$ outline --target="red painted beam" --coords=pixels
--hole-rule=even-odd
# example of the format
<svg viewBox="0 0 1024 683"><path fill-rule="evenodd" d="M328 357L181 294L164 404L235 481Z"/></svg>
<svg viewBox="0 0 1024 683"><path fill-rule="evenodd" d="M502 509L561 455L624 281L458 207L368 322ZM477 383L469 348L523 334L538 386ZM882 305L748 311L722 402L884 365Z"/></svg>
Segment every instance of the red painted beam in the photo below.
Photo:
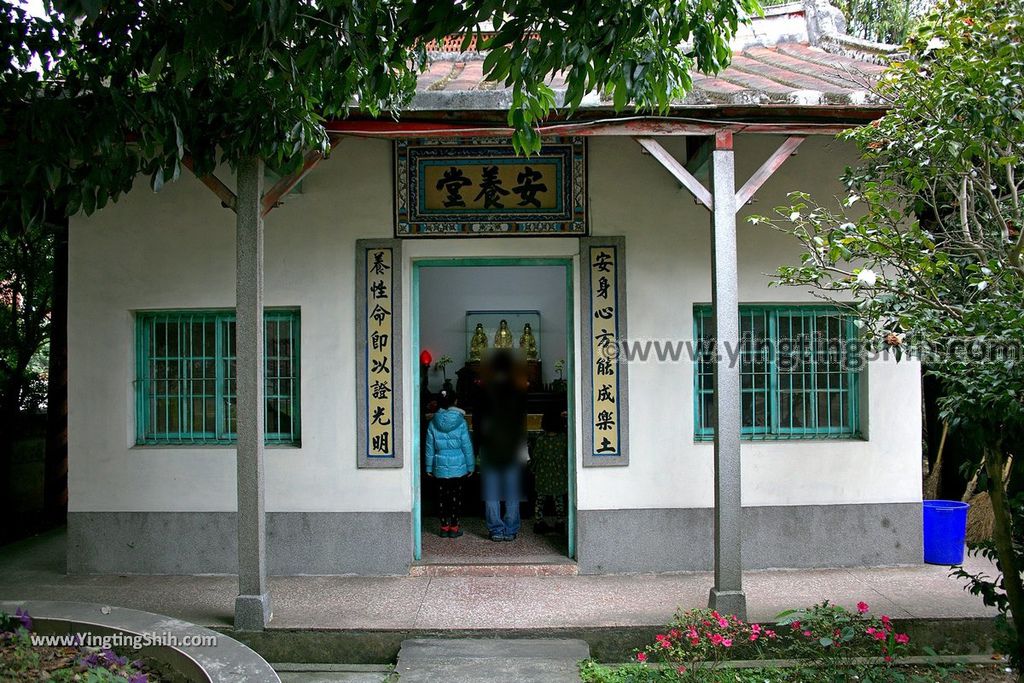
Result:
<svg viewBox="0 0 1024 683"><path fill-rule="evenodd" d="M554 122L543 124L539 129L542 136L626 136L637 137L690 135L697 136L713 136L722 133L750 133L796 135L834 135L857 125L850 123L770 123L748 123L660 117L631 118L573 122ZM424 121L340 120L328 122L325 127L328 133L371 137L404 138L434 137L439 138L485 136L510 137L514 129L498 124L460 123Z"/></svg>

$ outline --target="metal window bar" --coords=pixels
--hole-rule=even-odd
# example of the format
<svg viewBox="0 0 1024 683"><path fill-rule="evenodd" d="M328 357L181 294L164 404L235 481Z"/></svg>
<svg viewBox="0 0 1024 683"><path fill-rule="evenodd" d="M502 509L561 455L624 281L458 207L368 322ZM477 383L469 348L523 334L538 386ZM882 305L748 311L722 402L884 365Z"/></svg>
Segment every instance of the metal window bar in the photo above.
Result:
<svg viewBox="0 0 1024 683"><path fill-rule="evenodd" d="M859 404L858 370L852 363L857 331L852 318L834 309L820 306L764 306L749 305L740 307L741 331L740 367L741 378L742 438L750 439L852 438L859 433ZM695 361L694 388L695 438L700 441L713 439L713 386L714 324L710 306L694 306Z"/></svg>
<svg viewBox="0 0 1024 683"><path fill-rule="evenodd" d="M230 444L236 440L235 324L233 311L182 311L141 313L137 316L136 370L137 444ZM295 310L271 310L266 312L266 443L298 445L300 438L299 403L299 312Z"/></svg>

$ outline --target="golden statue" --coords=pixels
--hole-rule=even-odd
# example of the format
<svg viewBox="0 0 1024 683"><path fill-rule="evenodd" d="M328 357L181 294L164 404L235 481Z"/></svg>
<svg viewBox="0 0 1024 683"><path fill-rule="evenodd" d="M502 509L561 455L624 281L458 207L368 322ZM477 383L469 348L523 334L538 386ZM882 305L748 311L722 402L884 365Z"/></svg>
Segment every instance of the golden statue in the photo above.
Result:
<svg viewBox="0 0 1024 683"><path fill-rule="evenodd" d="M513 337L510 331L506 320L501 320L498 331L496 333L494 341L494 347L498 349L509 349L513 348Z"/></svg>
<svg viewBox="0 0 1024 683"><path fill-rule="evenodd" d="M488 345L487 337L482 323L477 323L472 339L471 337L469 362L477 362L481 361L483 356L487 349Z"/></svg>
<svg viewBox="0 0 1024 683"><path fill-rule="evenodd" d="M524 353L526 359L534 361L538 359L537 343L532 331L531 323L526 323L519 341L520 350Z"/></svg>

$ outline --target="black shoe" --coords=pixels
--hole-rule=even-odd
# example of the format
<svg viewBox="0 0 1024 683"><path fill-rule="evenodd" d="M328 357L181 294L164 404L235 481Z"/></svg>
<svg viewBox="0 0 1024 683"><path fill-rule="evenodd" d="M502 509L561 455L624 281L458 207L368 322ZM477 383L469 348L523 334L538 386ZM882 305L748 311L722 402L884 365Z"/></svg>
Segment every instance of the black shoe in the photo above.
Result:
<svg viewBox="0 0 1024 683"><path fill-rule="evenodd" d="M498 534L491 534L489 539L493 542L500 542L508 540L505 536Z"/></svg>
<svg viewBox="0 0 1024 683"><path fill-rule="evenodd" d="M512 535L507 535L502 538L503 541L510 542L515 541L517 537L517 534L510 534Z"/></svg>

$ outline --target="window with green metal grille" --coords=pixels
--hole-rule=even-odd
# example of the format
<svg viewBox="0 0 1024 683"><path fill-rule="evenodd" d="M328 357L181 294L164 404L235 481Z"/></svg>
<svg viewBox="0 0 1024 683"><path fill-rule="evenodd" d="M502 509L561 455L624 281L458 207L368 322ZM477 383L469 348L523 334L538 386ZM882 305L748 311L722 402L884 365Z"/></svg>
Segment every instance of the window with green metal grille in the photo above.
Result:
<svg viewBox="0 0 1024 683"><path fill-rule="evenodd" d="M740 305L740 362L742 437L748 439L812 439L857 437L859 430L859 396L856 348L856 329L853 318L833 308L818 306L780 306ZM710 440L714 437L713 412L713 378L715 327L711 306L701 305L694 307L695 349L695 436L697 440Z"/></svg>
<svg viewBox="0 0 1024 683"><path fill-rule="evenodd" d="M137 444L232 444L236 439L235 313L229 309L138 313L136 318L137 366L136 394L137 408ZM300 315L297 309L272 309L265 312L265 427L267 443L297 445L300 440L299 407L299 361Z"/></svg>

